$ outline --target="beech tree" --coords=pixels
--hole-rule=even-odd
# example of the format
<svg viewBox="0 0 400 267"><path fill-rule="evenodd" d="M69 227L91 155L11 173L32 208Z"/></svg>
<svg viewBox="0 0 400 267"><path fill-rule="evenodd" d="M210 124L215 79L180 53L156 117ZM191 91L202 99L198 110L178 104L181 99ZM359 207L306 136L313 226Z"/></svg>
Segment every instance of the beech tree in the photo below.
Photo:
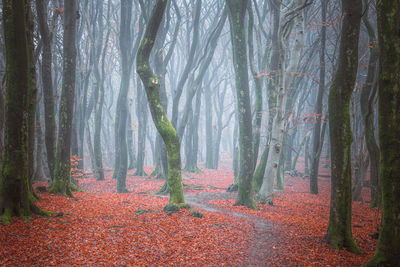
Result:
<svg viewBox="0 0 400 267"><path fill-rule="evenodd" d="M52 37L47 22L47 7L44 0L40 0L36 2L36 8L38 20L38 27L43 45L42 54L42 69L41 71L43 87L45 122L45 141L47 156L47 160L51 178L53 180L54 174L56 143L56 123L55 118L53 89L52 78L52 54L51 41Z"/></svg>
<svg viewBox="0 0 400 267"><path fill-rule="evenodd" d="M342 21L339 54L337 70L330 89L329 98L329 130L331 145L332 175L331 178L331 193L330 214L326 239L334 248L339 249L345 248L354 253L361 253L353 238L351 228L351 212L352 208L351 187L351 146L352 138L349 108L351 95L354 88L358 65L358 43L362 10L362 0L354 0L350 1L342 0L342 11L343 17Z"/></svg>
<svg viewBox="0 0 400 267"><path fill-rule="evenodd" d="M76 0L69 0L64 2L64 27L63 50L63 70L62 89L59 112L59 119L58 142L57 146L54 179L50 192L55 193L61 193L72 197L72 191L70 177L70 172L71 166L70 162L72 127L74 105L75 85L76 53L75 42L77 13L77 4Z"/></svg>
<svg viewBox="0 0 400 267"><path fill-rule="evenodd" d="M299 63L302 49L304 45L304 30L302 9L307 5L307 1L299 0L293 2L290 6L286 7L285 13L281 19L279 31L279 67L276 80L274 86L274 92L276 95L276 112L273 117L270 146L263 181L259 193L259 199L261 203L266 203L273 204L272 195L274 184L274 180L276 179L280 156L282 152L283 138L287 125L287 117L285 117L286 104L289 90ZM288 45L289 35L294 27L296 31L296 37L294 46L290 53L289 62L286 68L285 63L288 56Z"/></svg>
<svg viewBox="0 0 400 267"><path fill-rule="evenodd" d="M382 191L382 220L377 247L373 258L364 266L398 266L400 262L400 152L400 76L399 72L400 60L400 5L399 1L382 0L377 2L378 33L378 37L380 57L380 64L378 81L379 85L378 98L379 130L380 158L380 172Z"/></svg>
<svg viewBox="0 0 400 267"><path fill-rule="evenodd" d="M237 105L238 112L239 134L239 146L240 160L238 180L238 196L235 205L240 205L255 209L256 205L252 195L253 161L253 141L251 113L249 89L246 40L244 28L244 22L245 14L247 9L248 1L234 0L227 0L226 3L230 27L231 39L233 54L233 62L235 73L235 78Z"/></svg>
<svg viewBox="0 0 400 267"><path fill-rule="evenodd" d="M32 212L44 214L34 203L34 198L30 190L30 177L33 166L33 155L32 134L34 133L32 120L35 120L35 113L32 114L32 109L35 110L36 97L35 93L36 89L34 81L35 72L32 72L33 64L33 41L29 18L32 16L30 8L30 1L26 0L3 0L3 18L5 38L6 60L6 80L5 133L4 152L2 160L2 166L0 178L0 213L3 224L9 224L12 216L18 216L24 219L28 219L31 216Z"/></svg>
<svg viewBox="0 0 400 267"><path fill-rule="evenodd" d="M160 0L155 3L137 54L136 61L137 71L144 85L153 121L166 146L168 159L168 185L170 189L170 204L177 205L185 205L182 180L181 169L180 144L180 140L165 111L160 101L160 82L159 80L150 67L149 59L157 34L157 32L161 23L168 0Z"/></svg>

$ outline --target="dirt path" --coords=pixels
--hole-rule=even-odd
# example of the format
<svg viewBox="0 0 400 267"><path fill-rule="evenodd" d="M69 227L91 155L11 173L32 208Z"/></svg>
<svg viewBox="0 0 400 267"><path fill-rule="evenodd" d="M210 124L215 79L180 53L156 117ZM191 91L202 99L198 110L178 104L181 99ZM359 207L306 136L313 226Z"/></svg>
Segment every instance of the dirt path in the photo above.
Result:
<svg viewBox="0 0 400 267"><path fill-rule="evenodd" d="M247 258L243 265L244 266L269 266L269 258L273 255L278 252L274 250L274 243L278 241L279 232L277 227L263 219L256 216L250 216L244 213L234 212L220 209L219 207L208 202L211 200L226 199L236 199L237 193L231 193L227 192L219 193L214 193L205 192L197 194L186 193L185 196L186 203L193 207L196 207L208 211L221 213L227 215L244 218L246 218L248 222L254 229L252 239L252 243L247 254Z"/></svg>

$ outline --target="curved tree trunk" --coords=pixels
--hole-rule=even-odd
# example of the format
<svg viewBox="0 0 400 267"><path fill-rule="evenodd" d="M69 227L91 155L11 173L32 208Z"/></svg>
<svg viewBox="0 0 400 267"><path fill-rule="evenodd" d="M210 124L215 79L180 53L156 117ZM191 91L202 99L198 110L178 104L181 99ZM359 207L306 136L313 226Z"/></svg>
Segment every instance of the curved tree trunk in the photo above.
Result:
<svg viewBox="0 0 400 267"><path fill-rule="evenodd" d="M329 129L331 144L332 174L331 181L331 193L330 214L326 239L334 248L339 249L345 248L354 253L361 253L353 238L351 228L352 201L351 192L351 151L352 135L350 121L350 113L349 108L351 95L354 88L358 64L358 43L362 8L362 4L361 0L342 0L342 11L343 15L338 65L336 74L330 89L329 100Z"/></svg>
<svg viewBox="0 0 400 267"><path fill-rule="evenodd" d="M167 4L168 0L159 0L155 4L143 38L139 47L136 60L137 70L145 88L153 121L159 133L162 137L166 146L168 157L168 183L170 190L170 203L175 204L184 205L185 203L183 192L183 188L181 171L180 144L179 138L174 128L170 122L160 100L160 81L150 68L149 58L156 38L158 29L161 23L164 13L165 8Z"/></svg>

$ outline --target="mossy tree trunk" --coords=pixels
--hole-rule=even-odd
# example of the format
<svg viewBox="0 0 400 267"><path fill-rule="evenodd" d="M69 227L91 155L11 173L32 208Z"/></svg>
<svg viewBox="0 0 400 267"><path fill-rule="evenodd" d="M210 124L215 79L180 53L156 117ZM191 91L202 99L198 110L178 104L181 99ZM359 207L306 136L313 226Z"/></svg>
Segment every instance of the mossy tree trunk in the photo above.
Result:
<svg viewBox="0 0 400 267"><path fill-rule="evenodd" d="M256 208L255 202L253 198L252 182L254 166L253 163L253 139L250 101L247 58L246 37L244 27L245 14L247 9L248 1L234 0L227 0L226 3L230 27L231 39L233 54L233 62L235 74L236 97L239 128L239 155L238 196L235 205L246 206L250 208Z"/></svg>
<svg viewBox="0 0 400 267"><path fill-rule="evenodd" d="M42 78L44 102L45 130L45 141L47 156L47 161L51 179L53 179L54 175L55 154L56 142L56 127L54 107L54 101L52 79L52 61L51 36L47 22L47 6L45 5L46 1L36 1L36 7L38 22L38 27L43 45L42 54L42 68L41 72Z"/></svg>
<svg viewBox="0 0 400 267"><path fill-rule="evenodd" d="M183 192L183 188L181 170L180 145L179 138L174 128L170 122L160 100L160 82L159 80L150 67L149 59L157 34L157 32L161 23L168 0L158 0L155 4L146 28L144 36L139 47L136 60L137 71L144 85L153 121L166 146L168 158L168 183L170 190L170 204L185 204Z"/></svg>
<svg viewBox="0 0 400 267"><path fill-rule="evenodd" d="M367 76L361 92L360 100L361 110L365 132L365 140L369 156L370 168L370 181L371 207L380 207L382 198L379 175L380 152L375 138L374 129L374 104L378 86L374 81L378 67L379 50L376 44L377 38L373 27L368 18L368 8L369 4L364 0L364 5L367 9L364 13L363 22L367 29L369 37L370 51Z"/></svg>
<svg viewBox="0 0 400 267"><path fill-rule="evenodd" d="M75 41L76 33L77 9L77 0L72 0L70 1L65 1L64 10L64 27L63 50L63 72L62 89L59 112L59 119L58 142L57 147L54 180L50 192L55 193L61 193L69 196L73 196L71 191L70 170L71 167L70 162L71 140L72 132L72 125L74 105L75 83L76 55Z"/></svg>
<svg viewBox="0 0 400 267"><path fill-rule="evenodd" d="M5 119L5 138L3 159L0 180L0 215L2 215L2 222L6 224L10 223L12 216L18 216L22 218L29 218L33 212L41 213L41 210L34 205L33 201L34 199L30 192L30 184L29 177L33 162L33 151L31 148L31 138L30 134L34 132L31 115L32 105L35 105L36 101L31 99L35 95L36 88L32 86L32 77L33 59L31 54L33 46L29 25L30 9L30 1L24 0L3 0L3 17L5 38L6 56L6 79L7 83L6 94Z"/></svg>
<svg viewBox="0 0 400 267"><path fill-rule="evenodd" d="M380 164L380 174L382 190L382 222L377 247L374 256L365 266L400 266L400 153L400 74L399 70L400 62L400 5L399 1L382 0L377 2L378 38L380 56L378 104L379 124Z"/></svg>
<svg viewBox="0 0 400 267"><path fill-rule="evenodd" d="M325 61L326 39L326 26L327 0L321 0L321 10L322 22L321 33L320 62L319 85L317 99L317 101L315 105L314 114L316 118L316 122L313 129L311 161L310 178L310 193L314 194L318 194L318 176L320 156L322 148L324 133L324 131L321 135L321 126L323 97L325 88Z"/></svg>
<svg viewBox="0 0 400 267"><path fill-rule="evenodd" d="M350 121L350 113L349 108L351 95L354 88L358 65L358 43L360 28L362 5L361 0L342 0L342 14L343 14L340 45L337 71L333 80L330 90L328 107L329 111L329 129L331 144L331 153L332 165L330 215L326 237L327 242L337 249L346 249L354 253L361 253L352 237L351 222L352 207L351 186L351 151L352 135Z"/></svg>

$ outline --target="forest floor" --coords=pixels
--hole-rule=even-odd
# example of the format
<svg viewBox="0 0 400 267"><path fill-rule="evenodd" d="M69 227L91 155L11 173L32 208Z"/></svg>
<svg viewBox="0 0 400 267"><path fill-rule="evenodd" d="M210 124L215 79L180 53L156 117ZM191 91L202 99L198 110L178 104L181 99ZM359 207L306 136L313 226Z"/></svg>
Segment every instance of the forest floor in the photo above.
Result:
<svg viewBox="0 0 400 267"><path fill-rule="evenodd" d="M0 227L0 266L68 266L75 265L98 266L298 266L360 266L372 257L377 241L370 236L377 232L380 221L380 214L378 210L369 208L367 187L363 191L364 202L353 202L353 235L362 252L361 256L344 251L335 250L323 241L328 224L330 191L329 169L321 168L319 180L319 195L309 194L309 178L286 176L284 190L274 192L274 206L260 205L258 210L233 206L237 194L226 192L227 187L233 183L233 173L230 169L230 160L222 161L219 170L202 169L200 174L184 172L185 198L192 208L203 213L203 218L194 217L188 209L169 215L161 210L168 202L168 197L153 194L162 186L163 181L152 177L134 177L134 171L130 171L127 178L127 188L132 193L116 194L116 181L112 180L112 170L106 171L106 181L96 181L92 175L78 180L79 186L84 192L74 192L75 198L69 198L44 192L38 194L42 199L37 201L37 205L45 210L59 213L59 217L46 217L34 216L29 222L14 218L10 225ZM45 185L45 180L35 183L34 188ZM301 161L296 168L303 173ZM153 170L149 166L145 171L149 173Z"/></svg>

